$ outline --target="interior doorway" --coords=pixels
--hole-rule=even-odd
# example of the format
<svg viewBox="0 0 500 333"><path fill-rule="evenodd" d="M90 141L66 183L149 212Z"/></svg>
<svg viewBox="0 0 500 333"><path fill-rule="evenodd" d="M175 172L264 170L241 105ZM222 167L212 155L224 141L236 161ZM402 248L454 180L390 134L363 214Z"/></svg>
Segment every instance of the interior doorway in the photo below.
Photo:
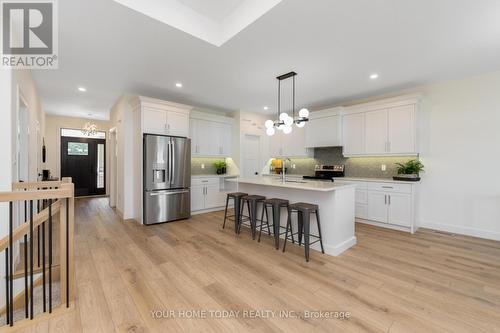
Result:
<svg viewBox="0 0 500 333"><path fill-rule="evenodd" d="M61 129L61 177L71 177L75 187L75 196L82 196L105 195L106 191L106 132L98 132L93 136L82 135L81 130L65 129Z"/></svg>
<svg viewBox="0 0 500 333"><path fill-rule="evenodd" d="M261 144L261 136L255 135L245 134L243 139L242 152L241 151L242 159L242 171L243 177L248 178L252 178L259 177L262 168L260 148Z"/></svg>

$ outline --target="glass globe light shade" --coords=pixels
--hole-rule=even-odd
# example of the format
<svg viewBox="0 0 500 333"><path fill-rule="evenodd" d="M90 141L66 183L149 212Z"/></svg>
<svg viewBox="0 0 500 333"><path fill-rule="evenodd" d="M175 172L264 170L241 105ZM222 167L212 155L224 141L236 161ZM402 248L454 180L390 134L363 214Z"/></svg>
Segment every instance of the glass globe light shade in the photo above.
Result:
<svg viewBox="0 0 500 333"><path fill-rule="evenodd" d="M302 108L299 112L299 117L303 118L307 118L309 115L309 110L305 108Z"/></svg>
<svg viewBox="0 0 500 333"><path fill-rule="evenodd" d="M305 126L305 122L303 121L301 122L297 122L296 125L298 128L303 128Z"/></svg>
<svg viewBox="0 0 500 333"><path fill-rule="evenodd" d="M279 115L279 119L280 121L284 121L289 117L287 113L284 112Z"/></svg>
<svg viewBox="0 0 500 333"><path fill-rule="evenodd" d="M273 127L274 126L274 122L271 120L267 120L265 123L265 127L268 129Z"/></svg>
<svg viewBox="0 0 500 333"><path fill-rule="evenodd" d="M272 127L268 128L267 127L266 134L269 136L273 136L275 133L275 129Z"/></svg>
<svg viewBox="0 0 500 333"><path fill-rule="evenodd" d="M294 120L293 119L292 117L288 117L284 120L285 126L290 126L292 125Z"/></svg>
<svg viewBox="0 0 500 333"><path fill-rule="evenodd" d="M292 127L290 126L285 126L283 130L283 133L286 134L290 134L292 131Z"/></svg>

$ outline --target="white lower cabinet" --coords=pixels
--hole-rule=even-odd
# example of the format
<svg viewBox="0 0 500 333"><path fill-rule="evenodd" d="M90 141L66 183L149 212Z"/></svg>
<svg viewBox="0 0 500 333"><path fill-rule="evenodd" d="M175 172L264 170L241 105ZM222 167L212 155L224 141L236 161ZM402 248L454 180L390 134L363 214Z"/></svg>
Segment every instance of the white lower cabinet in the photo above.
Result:
<svg viewBox="0 0 500 333"><path fill-rule="evenodd" d="M225 206L226 192L221 189L220 182L220 178L197 178L192 180L191 195L191 211L193 212L217 208Z"/></svg>
<svg viewBox="0 0 500 333"><path fill-rule="evenodd" d="M376 222L380 226L393 226L402 227L406 230L413 232L415 231L413 211L416 184L412 184L367 182L347 181L356 184L355 207L355 217L370 222Z"/></svg>

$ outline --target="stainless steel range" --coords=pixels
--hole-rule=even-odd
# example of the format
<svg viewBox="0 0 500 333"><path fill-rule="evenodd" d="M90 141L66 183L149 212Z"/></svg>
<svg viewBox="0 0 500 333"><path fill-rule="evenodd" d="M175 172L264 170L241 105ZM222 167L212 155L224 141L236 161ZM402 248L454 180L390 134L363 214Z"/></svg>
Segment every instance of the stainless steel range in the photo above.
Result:
<svg viewBox="0 0 500 333"><path fill-rule="evenodd" d="M147 225L173 221L190 217L191 155L191 140L187 138L145 134L143 140L143 148L144 153L143 160L143 182L144 186L143 193L143 223Z"/></svg>
<svg viewBox="0 0 500 333"><path fill-rule="evenodd" d="M304 179L321 180L334 181L334 177L344 177L345 175L345 165L322 165L315 171L315 175L309 176L303 176Z"/></svg>

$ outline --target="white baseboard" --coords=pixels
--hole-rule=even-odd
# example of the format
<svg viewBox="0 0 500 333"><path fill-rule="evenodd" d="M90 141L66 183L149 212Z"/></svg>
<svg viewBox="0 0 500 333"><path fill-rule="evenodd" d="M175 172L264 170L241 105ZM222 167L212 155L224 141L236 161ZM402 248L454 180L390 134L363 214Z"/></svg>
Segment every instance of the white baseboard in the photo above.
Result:
<svg viewBox="0 0 500 333"><path fill-rule="evenodd" d="M334 256L338 256L348 249L357 244L357 240L356 236L353 236L340 244L336 246L332 246L325 244L324 245L324 249L326 254ZM319 246L319 242L313 245L315 245Z"/></svg>
<svg viewBox="0 0 500 333"><path fill-rule="evenodd" d="M419 221L419 227L424 228L440 231L458 234L475 237L493 240L500 241L500 232L498 232L477 228L453 225L441 223L434 223L430 221Z"/></svg>
<svg viewBox="0 0 500 333"><path fill-rule="evenodd" d="M206 209L197 211L193 211L192 210L191 215L197 215L212 212L218 211L225 210L225 206L221 207L219 207L208 209ZM233 207L229 206L228 209Z"/></svg>
<svg viewBox="0 0 500 333"><path fill-rule="evenodd" d="M402 226L394 225L386 223L383 223L375 221L357 218L354 220L358 223L361 223L375 226L394 230L406 232L411 232L411 228Z"/></svg>

